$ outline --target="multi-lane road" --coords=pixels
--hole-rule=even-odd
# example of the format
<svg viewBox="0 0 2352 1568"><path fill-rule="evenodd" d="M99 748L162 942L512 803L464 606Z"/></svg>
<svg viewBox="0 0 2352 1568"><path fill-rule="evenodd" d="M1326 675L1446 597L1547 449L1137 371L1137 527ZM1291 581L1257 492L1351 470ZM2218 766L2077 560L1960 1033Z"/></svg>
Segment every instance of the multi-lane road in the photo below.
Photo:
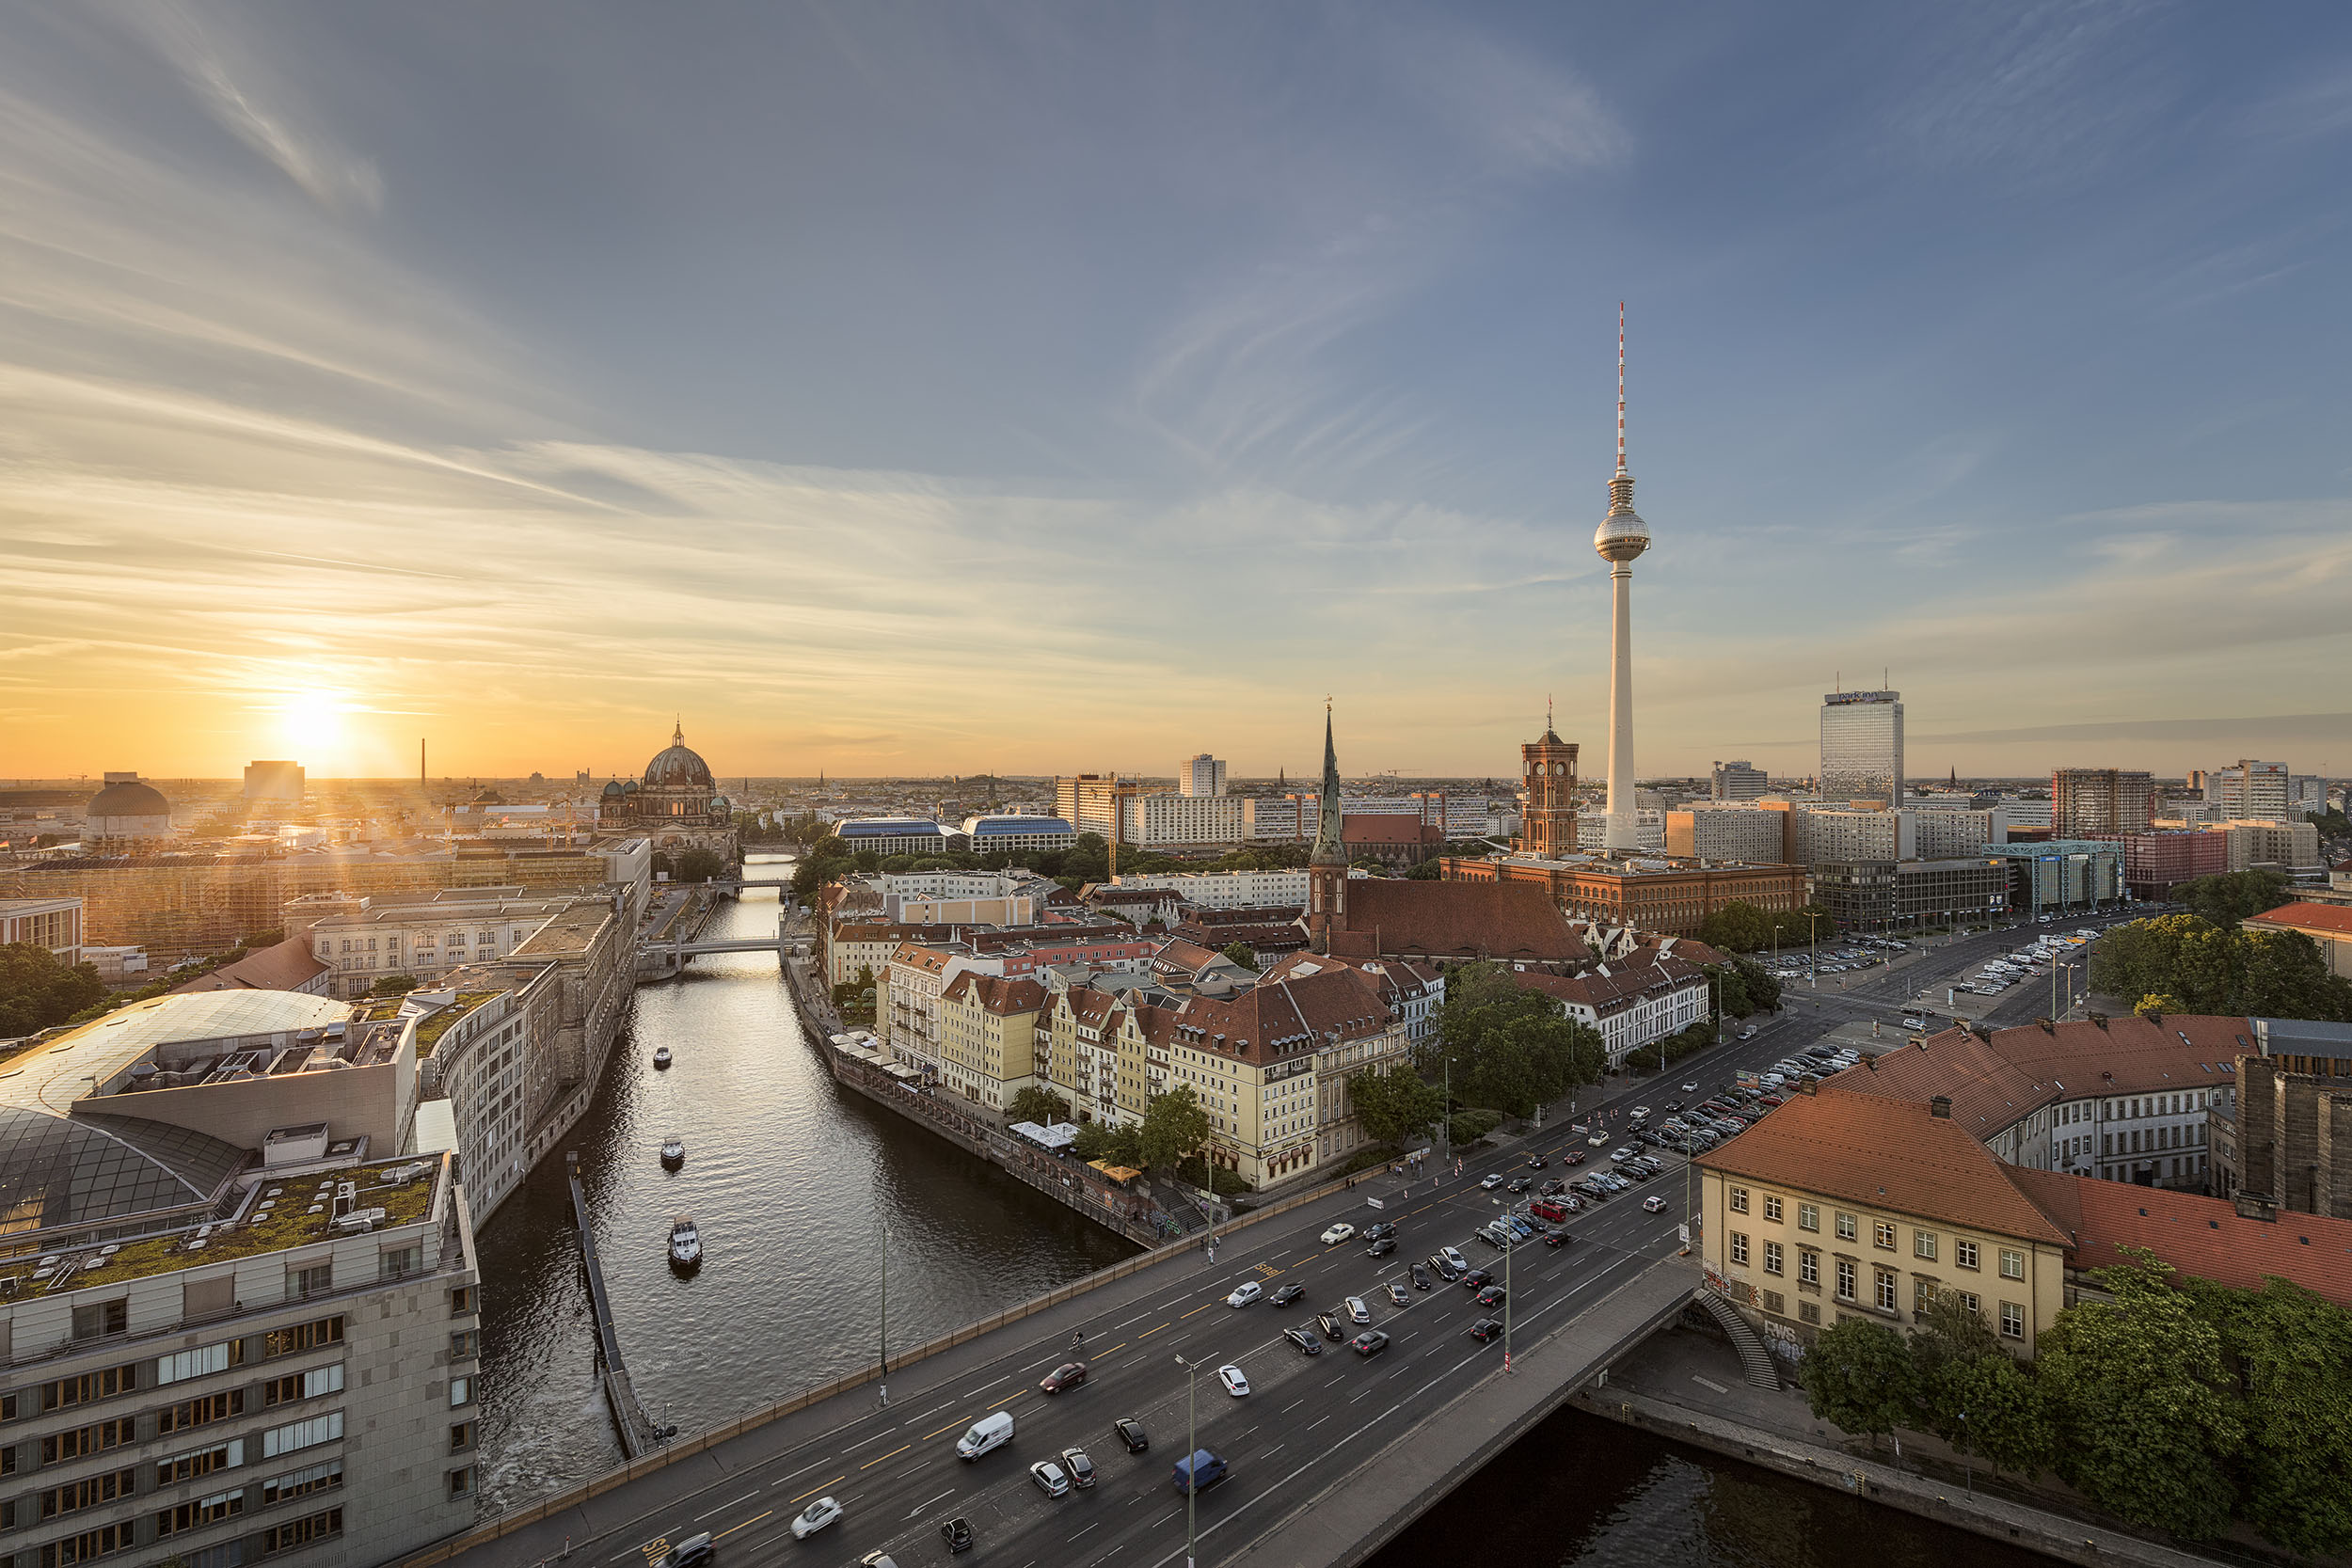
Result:
<svg viewBox="0 0 2352 1568"><path fill-rule="evenodd" d="M2023 941L2028 926L1962 939L1911 955L1901 966L1850 974L1845 990L1789 986L1789 1006L1738 1040L1649 1080L1621 1081L1571 1121L1564 1117L1522 1143L1404 1186L1388 1177L1226 1235L1212 1259L1198 1248L892 1374L887 1408L862 1390L783 1419L717 1451L654 1473L584 1507L464 1554L475 1563L531 1563L549 1555L559 1534L594 1544L573 1560L627 1568L701 1530L712 1533L721 1563L851 1563L883 1551L903 1568L951 1560L938 1527L957 1515L970 1521L976 1544L961 1560L1016 1568L1167 1568L1185 1556L1185 1500L1171 1480L1191 1420L1199 1444L1229 1461L1232 1478L1199 1497L1200 1561L1218 1561L1400 1434L1422 1408L1501 1372L1504 1345L1470 1338L1470 1324L1487 1314L1460 1285L1411 1290L1408 1266L1449 1245L1501 1276L1505 1259L1472 1233L1496 1214L1505 1195L1479 1185L1488 1172L1521 1175L1531 1152L1550 1162L1543 1176L1574 1177L1560 1157L1579 1148L1601 1164L1637 1103L1660 1108L1693 1081L1705 1095L1849 1022L1900 1015L1910 998ZM1669 1170L1643 1187L1571 1216L1567 1247L1523 1246L1510 1259L1511 1332L1522 1346L1592 1306L1645 1262L1676 1251L1687 1184L1677 1157L1661 1153ZM1310 1357L1281 1337L1352 1295L1361 1298L1390 1346L1370 1358L1327 1340ZM1095 1485L1050 1499L1031 1481L1027 1465L1081 1447L1095 1465ZM981 1415L1011 1414L1013 1439L973 1463L958 1458L954 1441ZM1397 1225L1399 1249L1375 1259L1359 1237L1325 1246L1318 1236L1336 1220ZM1295 1305L1227 1307L1227 1294L1243 1281L1306 1287ZM1037 1384L1072 1356L1074 1334L1084 1334L1085 1385L1049 1396ZM842 1517L803 1542L791 1534L793 1517L822 1497L839 1501ZM845 1295L838 1323L811 1331L865 1331L873 1304ZM1151 1449L1130 1455L1112 1429L1121 1416L1143 1423ZM1213 1375L1226 1363L1244 1369L1251 1392L1235 1398ZM2010 994L2031 1016L2033 985ZM1403 1306L1388 1299L1389 1282L1407 1284ZM1200 1370L1188 1400L1183 1360ZM768 1380L756 1362L745 1363L746 1383ZM1667 1200L1661 1212L1641 1207L1651 1194ZM1598 1148L1577 1126L1608 1132Z"/></svg>

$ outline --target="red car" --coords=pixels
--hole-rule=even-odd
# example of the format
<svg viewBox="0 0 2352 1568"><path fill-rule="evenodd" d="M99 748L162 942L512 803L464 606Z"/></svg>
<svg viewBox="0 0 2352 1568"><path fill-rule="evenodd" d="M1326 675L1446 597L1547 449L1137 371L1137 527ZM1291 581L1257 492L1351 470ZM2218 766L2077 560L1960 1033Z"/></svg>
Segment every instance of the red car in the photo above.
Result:
<svg viewBox="0 0 2352 1568"><path fill-rule="evenodd" d="M1050 1395L1079 1386L1087 1380L1088 1369L1084 1363L1069 1362L1057 1368L1041 1380L1040 1386L1041 1391Z"/></svg>
<svg viewBox="0 0 2352 1568"><path fill-rule="evenodd" d="M1570 1151L1563 1156L1563 1164L1569 1165L1577 1165L1584 1163L1586 1156L1585 1151L1579 1149Z"/></svg>

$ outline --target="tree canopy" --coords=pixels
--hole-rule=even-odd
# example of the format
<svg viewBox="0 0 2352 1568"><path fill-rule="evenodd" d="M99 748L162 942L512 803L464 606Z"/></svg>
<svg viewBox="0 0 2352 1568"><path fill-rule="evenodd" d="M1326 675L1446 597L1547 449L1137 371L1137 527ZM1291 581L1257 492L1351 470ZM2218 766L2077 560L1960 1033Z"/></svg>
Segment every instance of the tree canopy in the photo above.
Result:
<svg viewBox="0 0 2352 1568"><path fill-rule="evenodd" d="M2256 868L2210 876L2180 884L2173 890L2172 898L2185 906L2188 911L2217 926L2233 926L2246 918L2294 901L2292 879L2279 871Z"/></svg>
<svg viewBox="0 0 2352 1568"><path fill-rule="evenodd" d="M1881 1437L1914 1420L1917 1377L1911 1354L1900 1333L1874 1320L1850 1316L1821 1332L1800 1365L1799 1380L1816 1418L1829 1420L1845 1431Z"/></svg>
<svg viewBox="0 0 2352 1568"><path fill-rule="evenodd" d="M1367 1135L1378 1143L1396 1143L1433 1126L1444 1113L1443 1095L1425 1082L1418 1069L1406 1062L1384 1069L1366 1069L1348 1079L1350 1100Z"/></svg>
<svg viewBox="0 0 2352 1568"><path fill-rule="evenodd" d="M1729 953L1754 953L1777 945L1787 949L1804 945L1813 938L1834 939L1837 927L1827 910L1817 903L1779 913L1769 912L1746 900L1733 899L1707 916L1696 933L1697 941Z"/></svg>
<svg viewBox="0 0 2352 1568"><path fill-rule="evenodd" d="M1017 1092L1008 1107L1009 1118L1014 1121L1027 1121L1042 1126L1071 1121L1071 1107L1062 1097L1041 1085L1033 1084Z"/></svg>
<svg viewBox="0 0 2352 1568"><path fill-rule="evenodd" d="M1140 1129L1141 1164L1160 1170L1172 1169L1180 1159L1207 1146L1212 1131L1211 1121L1191 1085L1182 1084L1170 1091L1149 1099Z"/></svg>
<svg viewBox="0 0 2352 1568"><path fill-rule="evenodd" d="M70 1021L75 1014L97 1006L106 994L93 964L67 965L46 947L30 942L0 945L0 1037L26 1035Z"/></svg>
<svg viewBox="0 0 2352 1568"><path fill-rule="evenodd" d="M1558 1003L1538 991L1522 987L1512 972L1489 961L1460 965L1448 973L1446 1000L1439 1009L1435 1038L1416 1050L1417 1064L1427 1074L1450 1064L1453 1093L1457 1101L1488 1106L1517 1116L1530 1115L1537 1105L1565 1096L1575 1085L1599 1082L1606 1066L1605 1044L1596 1030L1567 1018Z"/></svg>
<svg viewBox="0 0 2352 1568"><path fill-rule="evenodd" d="M2298 931L2248 931L2233 924L2220 927L2196 914L2174 913L2134 922L2110 930L2092 950L2090 978L2094 990L2137 1001L2137 1010L2227 1015L2263 1015L2336 1022L2352 1021L2352 980L2329 974L2317 943Z"/></svg>

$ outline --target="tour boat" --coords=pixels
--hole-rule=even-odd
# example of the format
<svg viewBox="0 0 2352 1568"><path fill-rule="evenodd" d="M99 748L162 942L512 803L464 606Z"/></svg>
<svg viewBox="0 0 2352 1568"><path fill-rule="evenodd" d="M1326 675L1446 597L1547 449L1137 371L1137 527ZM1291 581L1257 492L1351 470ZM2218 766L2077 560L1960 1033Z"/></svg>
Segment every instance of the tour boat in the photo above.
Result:
<svg viewBox="0 0 2352 1568"><path fill-rule="evenodd" d="M679 1215L675 1222L668 1244L669 1257L673 1266L682 1271L690 1271L698 1267L702 1258L702 1248L695 1224L690 1215Z"/></svg>
<svg viewBox="0 0 2352 1568"><path fill-rule="evenodd" d="M660 1148L661 1163L667 1167L675 1169L682 1165L685 1155L685 1146L681 1140L674 1136L665 1140Z"/></svg>
<svg viewBox="0 0 2352 1568"><path fill-rule="evenodd" d="M658 1069L666 1069L671 1065L672 1055L670 1049L665 1046L657 1049L652 1057L654 1066Z"/></svg>

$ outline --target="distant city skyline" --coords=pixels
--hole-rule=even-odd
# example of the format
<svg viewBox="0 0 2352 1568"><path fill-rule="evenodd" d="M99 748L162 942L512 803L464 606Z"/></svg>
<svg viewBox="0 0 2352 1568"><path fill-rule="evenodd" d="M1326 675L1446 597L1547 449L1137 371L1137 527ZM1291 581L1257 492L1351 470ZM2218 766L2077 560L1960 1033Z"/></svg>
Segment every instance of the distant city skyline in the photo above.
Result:
<svg viewBox="0 0 2352 1568"><path fill-rule="evenodd" d="M1629 302L1629 459L1659 542L1644 559L1633 662L1642 777L1690 776L1740 755L1782 778L1813 771L1819 694L1882 670L1904 694L1913 775L2034 776L2062 765L2183 772L2252 756L2352 772L2352 717L2336 689L2352 647L2352 487L2337 193L2352 182L2352 16L2323 5L2181 10L1702 6L1682 13L1469 5L1331 12L1229 8L599 14L519 3L270 11L194 1L164 9L0 6L0 173L11 189L0 341L0 773L233 777L254 758L295 757L317 778L413 776L421 735L437 777L640 768L681 713L690 740L730 776L1152 770L1206 744L1242 778L1315 767L1315 707L1331 692L1354 765L1426 777L1509 777L1552 698L1562 736L1606 754L1609 591L1587 540L1609 505L1617 301Z"/></svg>

